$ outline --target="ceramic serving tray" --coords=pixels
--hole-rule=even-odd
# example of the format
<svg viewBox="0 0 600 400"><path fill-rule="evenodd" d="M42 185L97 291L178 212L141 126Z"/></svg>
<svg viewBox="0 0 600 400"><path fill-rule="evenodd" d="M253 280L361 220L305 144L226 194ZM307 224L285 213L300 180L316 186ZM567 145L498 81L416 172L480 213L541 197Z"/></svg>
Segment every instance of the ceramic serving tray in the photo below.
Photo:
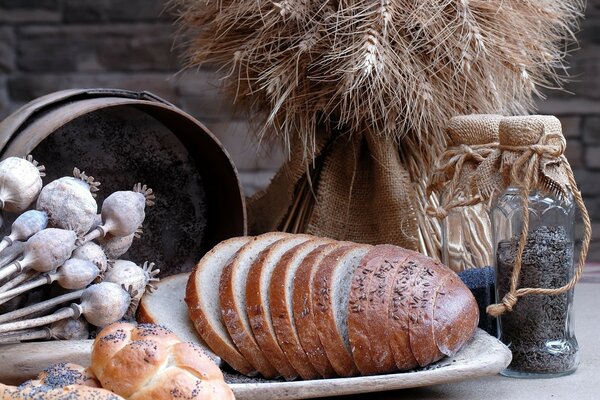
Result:
<svg viewBox="0 0 600 400"><path fill-rule="evenodd" d="M361 377L288 382L260 380L253 382L248 378L227 374L226 378L233 390L237 400L268 400L299 399L367 393L425 386L459 381L497 374L511 362L511 351L498 340L482 330L478 329L473 339L464 346L454 357L445 358L423 369L402 373Z"/></svg>

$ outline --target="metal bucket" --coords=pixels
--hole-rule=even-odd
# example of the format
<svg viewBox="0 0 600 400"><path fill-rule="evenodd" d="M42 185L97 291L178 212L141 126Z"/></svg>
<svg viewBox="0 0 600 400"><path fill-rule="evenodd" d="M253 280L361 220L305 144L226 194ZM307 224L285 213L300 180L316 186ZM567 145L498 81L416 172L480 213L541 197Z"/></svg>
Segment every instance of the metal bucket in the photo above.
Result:
<svg viewBox="0 0 600 400"><path fill-rule="evenodd" d="M122 258L139 263L148 260L156 262L163 276L191 270L194 264L205 252L224 239L246 234L246 217L244 196L236 169L225 149L204 125L171 104L149 93L109 89L82 89L56 92L32 101L15 112L0 123L0 158L32 154L36 160L45 165L47 174L44 184L62 176L70 175L75 166L102 182L97 198L100 210L103 199L116 190L130 190L137 181L146 184L154 190L157 198L156 205L147 211L142 236ZM7 215L1 234L10 229L11 216Z"/></svg>

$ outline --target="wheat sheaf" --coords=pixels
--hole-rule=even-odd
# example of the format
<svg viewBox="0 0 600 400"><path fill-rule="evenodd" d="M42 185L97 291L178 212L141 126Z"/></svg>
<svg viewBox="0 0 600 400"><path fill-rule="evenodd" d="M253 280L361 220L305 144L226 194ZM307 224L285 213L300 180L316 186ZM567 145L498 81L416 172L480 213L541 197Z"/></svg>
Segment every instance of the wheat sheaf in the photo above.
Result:
<svg viewBox="0 0 600 400"><path fill-rule="evenodd" d="M186 39L188 66L214 65L223 73L225 86L235 99L253 114L264 116L261 135L282 138L288 144L294 136L302 139L309 154L317 124L329 125L335 132L350 133L368 132L395 140L401 151L406 149L423 154L445 142L443 130L447 120L454 115L474 113L523 114L532 111L541 88L559 87L566 74L564 58L574 43L574 33L584 5L582 0L451 0L440 1L402 0L354 1L285 0L275 1L245 0L234 1L170 0L171 8L179 18L179 26Z"/></svg>

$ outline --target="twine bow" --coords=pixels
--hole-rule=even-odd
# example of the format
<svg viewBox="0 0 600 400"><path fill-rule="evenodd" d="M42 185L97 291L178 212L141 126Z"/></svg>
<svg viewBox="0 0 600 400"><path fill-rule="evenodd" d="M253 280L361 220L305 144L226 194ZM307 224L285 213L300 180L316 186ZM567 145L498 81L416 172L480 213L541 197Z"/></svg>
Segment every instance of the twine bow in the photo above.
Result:
<svg viewBox="0 0 600 400"><path fill-rule="evenodd" d="M445 183L447 184L445 196L444 196L446 203L441 204L437 207L428 206L427 211L427 215L441 219L446 218L450 210L457 207L470 206L480 203L481 199L479 195L471 195L470 191L464 190L463 196L457 196L458 192L466 187L471 187L470 177L463 177L465 163L470 162L478 164L484 161L498 146L497 142L474 145L461 144L450 148L445 151L440 158L435 172L427 189L427 197L434 191L439 192ZM450 174L452 175L451 179L447 179Z"/></svg>
<svg viewBox="0 0 600 400"><path fill-rule="evenodd" d="M510 282L510 290L503 297L500 303L487 306L487 313L495 317L513 309L519 298L528 294L559 295L573 288L580 278L582 274L591 236L591 225L588 213L577 185L571 168L564 154L566 144L564 137L560 134L547 134L542 136L539 143L525 146L499 146L499 150L517 153L521 153L510 167L510 177L512 182L519 190L519 196L522 202L523 218L523 223ZM567 284L558 288L517 288L522 264L522 258L529 228L529 194L532 188L543 188L566 196L569 190L558 180L553 180L543 172L549 165L559 168L566 178L584 223L583 241L575 274ZM540 184L540 179L545 180Z"/></svg>

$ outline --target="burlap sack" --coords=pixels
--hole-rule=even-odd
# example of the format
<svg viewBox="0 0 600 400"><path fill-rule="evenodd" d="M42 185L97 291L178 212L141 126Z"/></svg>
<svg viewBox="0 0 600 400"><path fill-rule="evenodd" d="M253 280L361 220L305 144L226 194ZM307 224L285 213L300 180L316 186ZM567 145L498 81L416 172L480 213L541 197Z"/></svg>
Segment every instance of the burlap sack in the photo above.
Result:
<svg viewBox="0 0 600 400"><path fill-rule="evenodd" d="M416 250L418 249L418 223L414 205L417 200L407 171L399 158L397 144L366 133L332 138L327 144L323 136L317 146L319 150L316 160L320 165L318 176L310 173L316 171L311 159L307 159L298 154L293 154L290 160L280 169L267 189L252 197L249 202L249 229L252 235L274 230L282 230L282 223L294 207L300 184L308 175L312 175L312 191L308 191L312 209L300 231L320 236L371 244L389 243Z"/></svg>

